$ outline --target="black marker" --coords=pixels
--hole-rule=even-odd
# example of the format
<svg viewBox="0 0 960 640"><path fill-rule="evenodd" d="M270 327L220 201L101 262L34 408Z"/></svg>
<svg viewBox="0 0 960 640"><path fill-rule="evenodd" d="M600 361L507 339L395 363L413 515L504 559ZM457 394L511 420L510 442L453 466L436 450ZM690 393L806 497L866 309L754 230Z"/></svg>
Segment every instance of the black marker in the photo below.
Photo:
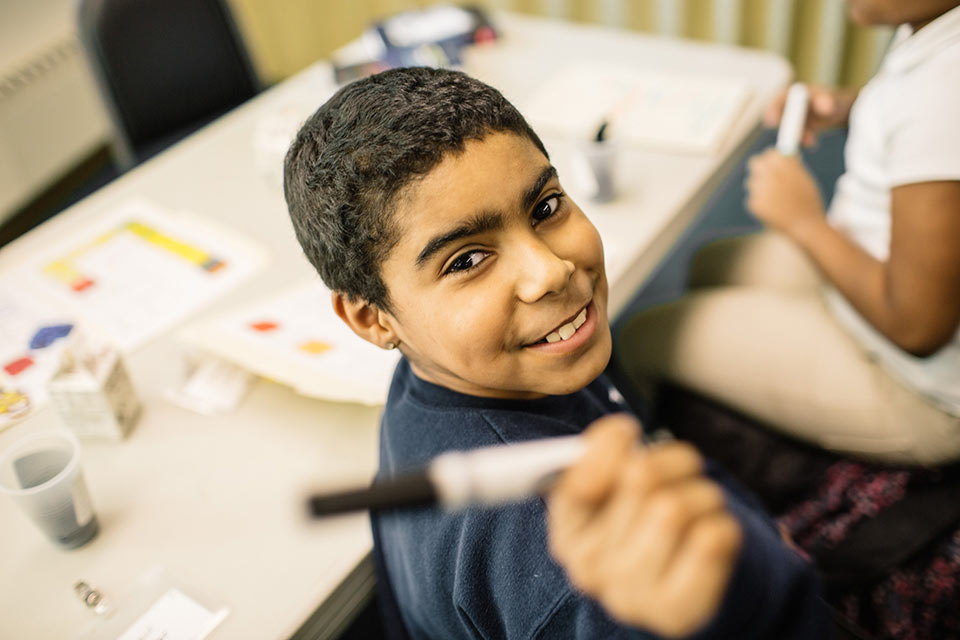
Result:
<svg viewBox="0 0 960 640"><path fill-rule="evenodd" d="M493 446L462 452L449 452L436 457L423 470L376 481L368 488L312 496L307 500L310 513L314 518L362 510L377 510L438 504L446 508L454 509L472 505L493 505L516 501L541 493L550 487L560 472L578 460L585 451L585 442L581 436L565 436L509 445Z"/></svg>
<svg viewBox="0 0 960 640"><path fill-rule="evenodd" d="M595 136L595 142L600 143L605 142L606 138L606 130L608 126L608 121L604 120L599 127Z"/></svg>

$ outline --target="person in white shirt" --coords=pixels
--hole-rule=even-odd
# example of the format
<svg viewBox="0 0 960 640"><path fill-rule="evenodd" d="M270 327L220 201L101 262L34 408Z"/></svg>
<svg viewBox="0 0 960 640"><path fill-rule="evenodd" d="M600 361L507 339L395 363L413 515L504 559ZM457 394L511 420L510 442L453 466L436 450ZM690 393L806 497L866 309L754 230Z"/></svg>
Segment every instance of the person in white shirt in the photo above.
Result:
<svg viewBox="0 0 960 640"><path fill-rule="evenodd" d="M935 466L960 458L960 0L849 0L849 15L860 24L900 24L878 74L857 94L813 86L803 142L809 146L823 129L849 124L844 173L826 213L815 182L798 156L784 156L772 148L748 160L747 207L768 229L752 236L721 240L700 250L691 267L691 292L678 301L641 312L627 322L617 342L620 366L643 388L665 378L710 396L787 434L837 452L888 462ZM766 124L777 125L785 103L783 95L769 108Z"/></svg>

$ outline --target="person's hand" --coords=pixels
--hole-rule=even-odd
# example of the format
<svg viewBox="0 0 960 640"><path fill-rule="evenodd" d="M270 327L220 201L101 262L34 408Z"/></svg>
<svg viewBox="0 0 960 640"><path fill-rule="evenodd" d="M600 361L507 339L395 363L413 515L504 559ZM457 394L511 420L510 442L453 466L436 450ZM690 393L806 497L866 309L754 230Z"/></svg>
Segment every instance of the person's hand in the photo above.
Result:
<svg viewBox="0 0 960 640"><path fill-rule="evenodd" d="M741 525L726 511L724 495L719 486L703 475L703 460L691 446L679 442L637 448L637 422L624 414L601 418L587 429L588 452L578 463L566 471L548 497L548 527L551 552L566 571L573 585L599 602L616 620L670 637L687 635L703 627L718 609L728 585L742 541Z"/></svg>
<svg viewBox="0 0 960 640"><path fill-rule="evenodd" d="M773 147L750 158L747 164L748 174L746 181L746 206L749 212L767 225L784 233L798 241L806 229L825 222L825 214L819 189L798 155L784 156Z"/></svg>
<svg viewBox="0 0 960 640"><path fill-rule="evenodd" d="M842 89L832 89L820 86L807 84L810 98L805 122L801 137L801 144L808 147L813 146L819 134L826 130L846 125L849 115L850 109L856 96L855 92ZM763 117L764 126L772 128L779 126L784 110L788 89L784 89L768 106Z"/></svg>

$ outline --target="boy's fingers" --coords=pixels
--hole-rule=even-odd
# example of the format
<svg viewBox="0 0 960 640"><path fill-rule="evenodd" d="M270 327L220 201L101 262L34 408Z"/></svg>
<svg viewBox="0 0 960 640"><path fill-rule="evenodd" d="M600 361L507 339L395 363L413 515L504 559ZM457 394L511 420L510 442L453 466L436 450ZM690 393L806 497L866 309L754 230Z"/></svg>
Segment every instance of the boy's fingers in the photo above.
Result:
<svg viewBox="0 0 960 640"><path fill-rule="evenodd" d="M580 577L601 544L602 529L597 526L598 509L616 484L624 460L635 447L639 431L637 420L625 415L611 415L595 422L585 432L587 450L582 459L565 472L547 497L550 551L568 566L571 573Z"/></svg>
<svg viewBox="0 0 960 640"><path fill-rule="evenodd" d="M635 451L629 467L624 470L623 481L632 483L634 492L649 492L661 486L699 475L703 472L703 458L695 448L687 442L674 441L654 445Z"/></svg>
<svg viewBox="0 0 960 640"><path fill-rule="evenodd" d="M570 532L580 536L584 547L597 548L590 529L603 533L602 538L606 545L629 543L637 526L638 514L647 508L647 501L651 495L672 490L675 485L701 478L702 459L693 447L685 443L674 442L651 447L647 449L631 447L613 470L607 492L607 499L602 502L586 502L573 499L563 500L563 494L558 495L562 499L551 502L550 507L554 515L567 521L557 525L567 527L562 533ZM578 523L575 529L570 523ZM722 503L722 495L717 499Z"/></svg>
<svg viewBox="0 0 960 640"><path fill-rule="evenodd" d="M606 497L614 485L624 459L635 446L639 435L639 423L633 418L625 414L615 414L596 421L585 431L587 450L583 457L562 475L558 484L552 494L553 498L567 499L590 503L598 502Z"/></svg>
<svg viewBox="0 0 960 640"><path fill-rule="evenodd" d="M637 513L636 529L628 542L642 556L645 569L652 576L658 579L668 574L675 558L689 542L687 537L700 520L725 511L725 499L723 493L715 483L705 478L697 476L667 486L649 495Z"/></svg>
<svg viewBox="0 0 960 640"><path fill-rule="evenodd" d="M691 633L708 622L718 609L726 591L742 545L742 530L735 518L725 512L716 512L697 521L688 533L685 544L680 548L664 579L662 586L664 594L672 601L680 603L691 616L687 621L690 627L682 630L685 635Z"/></svg>

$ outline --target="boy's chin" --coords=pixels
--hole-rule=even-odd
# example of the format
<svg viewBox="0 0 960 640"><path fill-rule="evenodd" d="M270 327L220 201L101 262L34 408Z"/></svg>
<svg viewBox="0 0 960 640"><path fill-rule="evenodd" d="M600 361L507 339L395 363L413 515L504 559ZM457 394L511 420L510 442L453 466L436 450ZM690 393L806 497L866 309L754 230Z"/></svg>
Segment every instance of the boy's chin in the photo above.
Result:
<svg viewBox="0 0 960 640"><path fill-rule="evenodd" d="M573 367L567 368L562 371L545 371L543 377L536 386L536 391L550 395L566 395L581 390L592 382L603 373L609 361L611 353L610 347L606 345L598 345L590 355Z"/></svg>

